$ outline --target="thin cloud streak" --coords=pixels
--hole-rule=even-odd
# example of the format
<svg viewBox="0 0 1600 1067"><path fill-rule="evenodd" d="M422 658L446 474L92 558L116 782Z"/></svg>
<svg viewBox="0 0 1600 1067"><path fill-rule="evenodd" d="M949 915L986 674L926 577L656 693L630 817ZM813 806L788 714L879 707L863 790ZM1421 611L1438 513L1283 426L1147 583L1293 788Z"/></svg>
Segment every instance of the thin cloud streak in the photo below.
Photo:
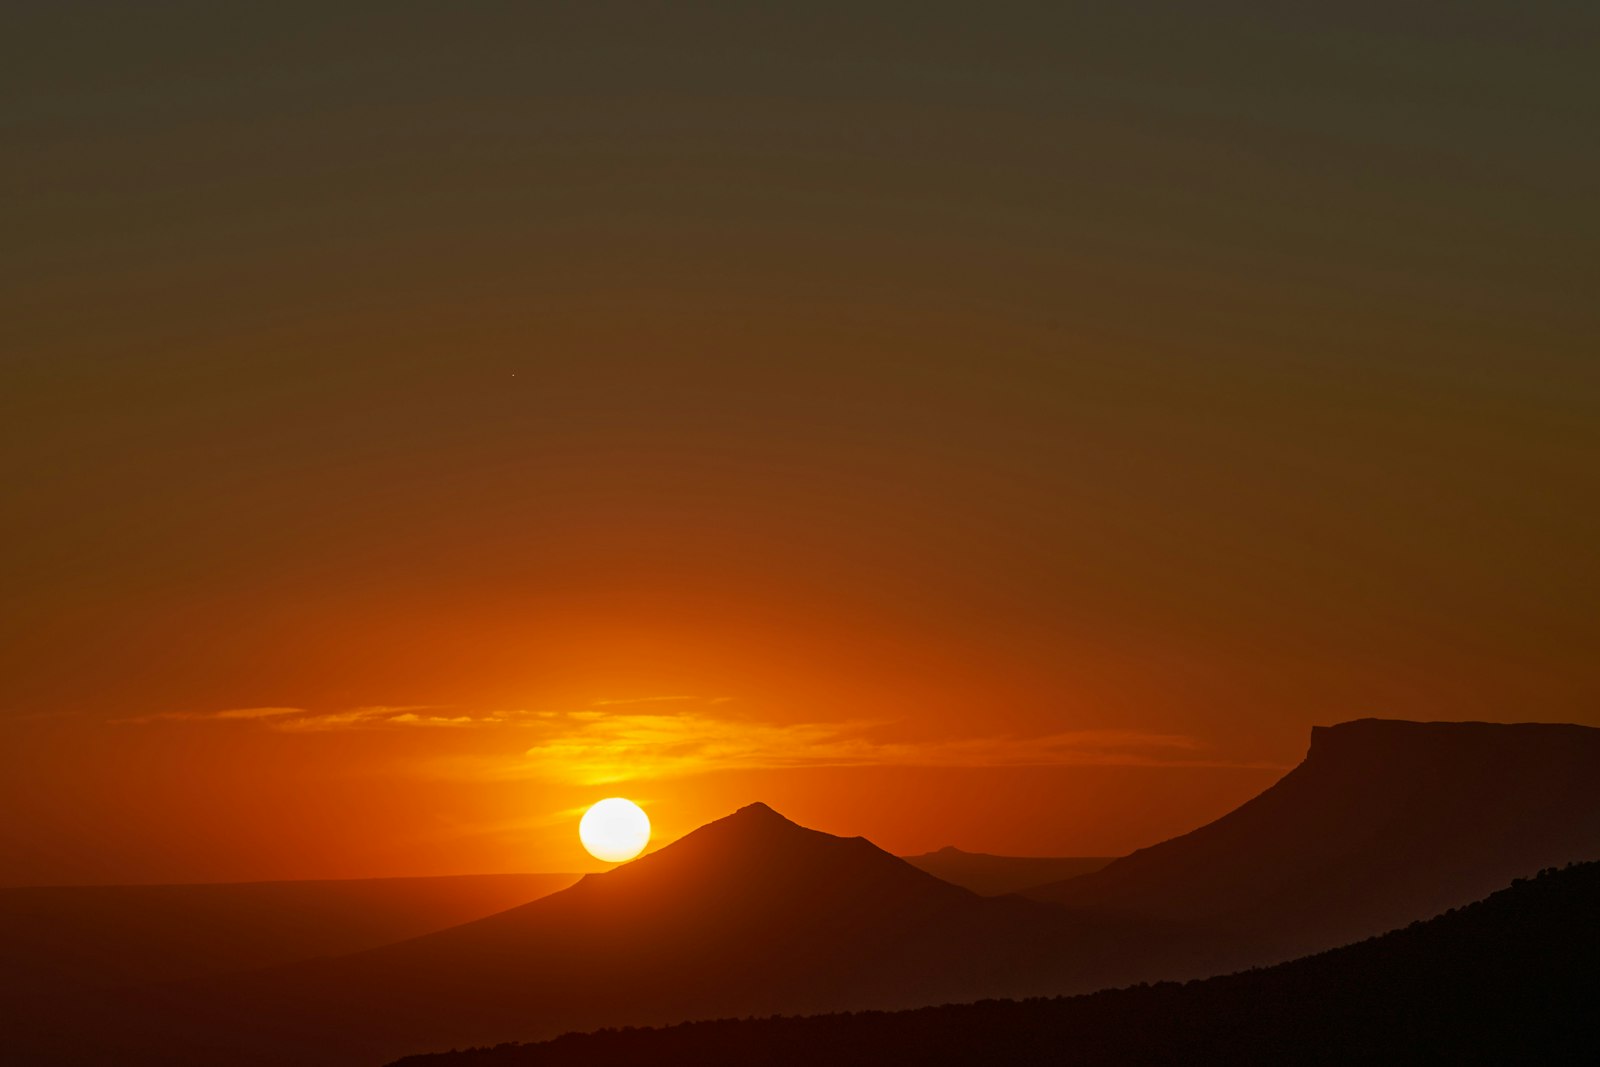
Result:
<svg viewBox="0 0 1600 1067"><path fill-rule="evenodd" d="M1219 760L1202 741L1188 735L1131 730L1075 730L1036 735L1007 734L915 740L893 738L896 721L864 719L791 723L761 722L705 710L727 702L719 698L673 711L626 710L657 705L686 706L701 698L675 696L592 701L589 706L570 710L498 710L473 713L442 705L373 705L328 712L282 707L245 708L203 713L174 712L117 720L128 724L167 721L237 721L278 732L305 733L414 728L467 729L516 729L527 746L517 755L444 756L411 766L429 777L474 780L541 780L587 786L733 770L775 770L832 767L889 767L968 768L1114 766L1245 768L1281 768L1279 764Z"/></svg>
<svg viewBox="0 0 1600 1067"><path fill-rule="evenodd" d="M120 724L146 724L164 722L212 722L235 721L257 722L269 729L282 732L327 732L391 727L490 727L547 723L552 720L603 721L615 715L607 707L697 702L710 705L725 703L728 698L701 699L697 696L671 696L594 700L586 707L575 710L541 710L507 709L473 712L446 705L369 705L333 711L314 711L306 708L282 706L229 709L203 712L163 712L109 720Z"/></svg>
<svg viewBox="0 0 1600 1067"><path fill-rule="evenodd" d="M294 707L267 706L239 708L205 712L163 712L111 720L116 723L140 724L169 721L218 721L241 720L245 721L266 720L306 714L305 709Z"/></svg>
<svg viewBox="0 0 1600 1067"><path fill-rule="evenodd" d="M440 714L436 712L452 710L428 706L365 706L339 712L307 714L268 723L269 728L283 732L327 732L386 727L390 726L458 728L492 724L501 721L491 716L478 717L465 714Z"/></svg>
<svg viewBox="0 0 1600 1067"><path fill-rule="evenodd" d="M391 725L412 726L467 726L502 722L497 713L483 716L432 714L443 709L427 705L405 705L401 706L365 706L333 712L317 712L297 707L254 707L205 712L166 712L109 720L121 724L145 724L165 722L218 722L235 721L253 723L281 732L310 732L344 730Z"/></svg>

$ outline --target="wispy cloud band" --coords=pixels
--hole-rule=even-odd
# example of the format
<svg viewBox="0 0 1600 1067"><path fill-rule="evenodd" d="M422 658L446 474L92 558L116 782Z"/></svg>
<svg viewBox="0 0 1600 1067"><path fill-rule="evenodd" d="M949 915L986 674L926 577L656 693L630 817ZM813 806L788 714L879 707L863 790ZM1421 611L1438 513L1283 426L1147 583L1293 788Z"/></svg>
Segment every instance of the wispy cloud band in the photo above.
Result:
<svg viewBox="0 0 1600 1067"><path fill-rule="evenodd" d="M495 780L542 779L587 785L728 771L871 766L979 768L1067 766L1266 767L1220 759L1200 740L1181 734L1131 730L1086 730L932 738L906 738L904 722L862 719L781 723L753 720L708 710L721 702L688 697L595 700L590 706L572 710L504 710L477 712L438 706L366 706L331 712L283 707L245 708L203 713L162 713L121 720L137 724L164 721L244 721L273 731L307 733L355 730L426 728L517 730L519 753L431 758L420 770L431 775ZM670 705L674 710L635 710Z"/></svg>

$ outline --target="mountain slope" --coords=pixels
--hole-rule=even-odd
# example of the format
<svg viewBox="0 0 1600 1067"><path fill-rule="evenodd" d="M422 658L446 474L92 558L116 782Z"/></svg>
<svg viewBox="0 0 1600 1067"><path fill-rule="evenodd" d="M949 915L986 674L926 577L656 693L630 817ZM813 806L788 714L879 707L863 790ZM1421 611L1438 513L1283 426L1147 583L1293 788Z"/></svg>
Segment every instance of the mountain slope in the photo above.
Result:
<svg viewBox="0 0 1600 1067"><path fill-rule="evenodd" d="M1180 985L1168 983L1059 999L949 1006L904 1012L694 1023L667 1028L568 1035L548 1043L409 1057L394 1067L610 1067L646 1063L803 1065L1069 1063L1108 1067L1162 1063L1206 1064L1591 1063L1600 1044L1600 1018L1593 1009L1593 991L1600 986L1600 863L1542 873L1466 908L1351 946L1270 968Z"/></svg>
<svg viewBox="0 0 1600 1067"><path fill-rule="evenodd" d="M579 875L537 874L181 885L0 888L0 997L180 980L262 967L318 956L346 954L451 927L531 901L576 882Z"/></svg>
<svg viewBox="0 0 1600 1067"><path fill-rule="evenodd" d="M1082 917L1067 909L1016 898L984 898L930 876L860 838L844 839L799 827L763 805L751 805L643 858L522 907L447 931L359 954L262 971L228 980L147 991L92 1005L96 1027L58 1026L32 1044L73 1063L368 1063L422 1049L552 1035L574 1027L658 1023L722 1015L911 1006L955 999L1090 989L1186 965L1166 960L1184 940L1166 927Z"/></svg>
<svg viewBox="0 0 1600 1067"><path fill-rule="evenodd" d="M1314 729L1307 759L1274 786L1226 816L1181 837L1136 852L1093 873L1027 893L1036 899L1139 916L1197 923L1234 933L1248 950L1238 962L1270 960L1355 940L1481 897L1496 887L1548 866L1600 856L1600 730L1574 725L1401 722L1369 719Z"/></svg>
<svg viewBox="0 0 1600 1067"><path fill-rule="evenodd" d="M934 852L902 857L906 862L938 878L985 896L994 896L1023 891L1099 870L1113 861L1114 857L1016 857L967 852L953 847L946 847Z"/></svg>

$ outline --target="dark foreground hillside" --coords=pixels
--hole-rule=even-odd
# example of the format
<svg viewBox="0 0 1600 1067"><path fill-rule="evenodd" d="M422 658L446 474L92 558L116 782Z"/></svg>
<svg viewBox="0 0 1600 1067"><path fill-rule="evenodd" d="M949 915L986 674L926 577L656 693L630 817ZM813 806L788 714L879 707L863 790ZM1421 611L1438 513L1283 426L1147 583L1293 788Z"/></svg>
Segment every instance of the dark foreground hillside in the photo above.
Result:
<svg viewBox="0 0 1600 1067"><path fill-rule="evenodd" d="M1600 1016L1593 997L1600 988L1600 863L1585 863L1520 881L1481 902L1367 941L1278 966L1185 984L1164 983L1067 998L983 1002L899 1012L702 1022L669 1027L567 1035L545 1043L409 1057L403 1067L607 1067L625 1064L935 1064L1064 1062L1103 1065L1163 1063L1593 1063L1600 1054Z"/></svg>

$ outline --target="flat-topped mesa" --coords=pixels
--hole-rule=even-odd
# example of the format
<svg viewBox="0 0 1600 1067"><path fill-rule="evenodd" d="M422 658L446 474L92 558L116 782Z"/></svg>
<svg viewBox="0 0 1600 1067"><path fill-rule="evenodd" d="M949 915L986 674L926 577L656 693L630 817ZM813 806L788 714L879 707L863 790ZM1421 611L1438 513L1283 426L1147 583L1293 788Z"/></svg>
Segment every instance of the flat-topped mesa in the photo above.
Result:
<svg viewBox="0 0 1600 1067"><path fill-rule="evenodd" d="M1437 790L1505 790L1513 797L1547 789L1554 779L1568 779L1600 770L1600 728L1562 723L1420 723L1392 718L1361 718L1332 726L1313 726L1306 758L1284 782L1288 785L1334 777L1371 784L1391 778L1390 789L1404 790L1403 780L1418 788L1431 783ZM1469 804L1476 798L1462 797Z"/></svg>
<svg viewBox="0 0 1600 1067"><path fill-rule="evenodd" d="M1575 749L1589 758L1600 753L1600 729L1574 724L1546 723L1434 722L1366 718L1325 726L1313 726L1304 767L1320 769L1335 764L1363 764L1375 766L1401 761L1423 765L1466 759L1514 760L1529 757L1548 758L1559 751Z"/></svg>
<svg viewBox="0 0 1600 1067"><path fill-rule="evenodd" d="M1255 959L1271 960L1368 936L1476 899L1514 878L1529 876L1544 867L1600 858L1600 729L1570 724L1395 721L1365 719L1314 729L1307 758L1266 791L1213 822L1114 862L1100 871L1028 892L1035 899L1230 929L1262 950Z"/></svg>

